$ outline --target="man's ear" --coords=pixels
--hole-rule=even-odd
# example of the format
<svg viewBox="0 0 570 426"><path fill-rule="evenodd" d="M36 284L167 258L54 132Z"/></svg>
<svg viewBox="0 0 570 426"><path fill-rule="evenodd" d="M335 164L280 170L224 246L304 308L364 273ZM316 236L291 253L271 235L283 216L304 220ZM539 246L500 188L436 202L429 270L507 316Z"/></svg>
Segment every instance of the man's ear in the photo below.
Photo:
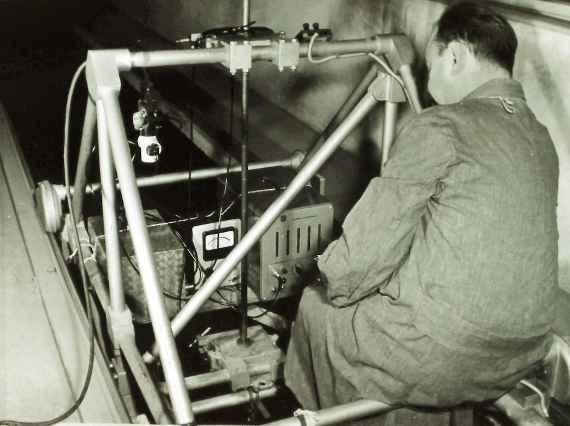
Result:
<svg viewBox="0 0 570 426"><path fill-rule="evenodd" d="M451 41L448 46L448 50L450 57L449 59L451 63L451 74L454 75L461 74L465 70L468 65L470 58L471 58L470 53L471 53L467 45L463 43L456 41Z"/></svg>

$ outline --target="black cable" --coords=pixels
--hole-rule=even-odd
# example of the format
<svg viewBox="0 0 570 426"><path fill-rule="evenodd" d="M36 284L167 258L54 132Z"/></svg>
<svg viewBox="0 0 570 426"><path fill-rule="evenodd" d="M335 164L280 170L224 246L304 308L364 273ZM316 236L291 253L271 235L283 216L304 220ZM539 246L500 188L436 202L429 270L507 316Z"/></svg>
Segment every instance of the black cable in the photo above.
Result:
<svg viewBox="0 0 570 426"><path fill-rule="evenodd" d="M278 300L279 295L284 286L280 281L278 288L273 299L270 304L269 308L264 308L264 312L260 314L253 316L248 316L249 319L256 319L261 317L267 314L272 311L272 310L275 306Z"/></svg>
<svg viewBox="0 0 570 426"><path fill-rule="evenodd" d="M85 379L79 395L71 407L58 416L48 420L31 422L8 419L4 420L0 419L0 425L14 426L18 425L29 426L46 426L61 422L73 414L81 405L85 397L91 381L94 363L95 337L93 319L87 275L85 268L78 229L75 216L76 212L73 211L70 183L69 163L68 159L69 155L69 135L71 103L75 89L77 81L86 66L85 61L77 69L72 79L67 97L65 116L64 139L64 151L63 155L65 187L69 212L79 259L79 267L85 300L87 315L89 326L89 360Z"/></svg>

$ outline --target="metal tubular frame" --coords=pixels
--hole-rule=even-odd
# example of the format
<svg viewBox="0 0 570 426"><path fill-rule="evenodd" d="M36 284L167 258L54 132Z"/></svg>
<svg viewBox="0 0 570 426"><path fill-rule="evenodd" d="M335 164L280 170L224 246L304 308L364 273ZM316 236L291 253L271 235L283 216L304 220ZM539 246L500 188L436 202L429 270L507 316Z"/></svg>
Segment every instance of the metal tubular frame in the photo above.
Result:
<svg viewBox="0 0 570 426"><path fill-rule="evenodd" d="M262 389L254 393L247 390L196 401L193 404L193 409L196 414L201 414L213 411L219 409L232 407L263 399L269 398L277 395L278 389L275 385L266 389Z"/></svg>
<svg viewBox="0 0 570 426"><path fill-rule="evenodd" d="M413 47L405 35L379 35L369 38L313 43L312 52L314 57L373 52L377 54L386 54L392 66L398 69L413 62L414 56ZM136 68L146 68L185 65L226 63L228 54L225 46L206 49L178 50L170 50L139 52L132 53L127 50L118 50L122 56L120 60L126 66ZM271 60L275 57L277 46L252 46L252 60ZM299 48L300 57L308 57L308 46L303 44Z"/></svg>
<svg viewBox="0 0 570 426"><path fill-rule="evenodd" d="M313 421L310 424L328 425L341 423L387 412L398 407L392 406L381 402L368 400L360 400L354 402L316 411L311 413ZM268 423L264 426L302 426L308 423L299 417L292 417L285 419Z"/></svg>
<svg viewBox="0 0 570 426"><path fill-rule="evenodd" d="M268 208L265 212L244 236L226 258L171 322L173 332L176 336L195 315L201 307L217 289L235 266L240 262L243 257L261 237L264 233L317 172L353 129L377 102L373 95L369 91L342 124L330 136L319 151L315 153L295 177L287 188Z"/></svg>
<svg viewBox="0 0 570 426"><path fill-rule="evenodd" d="M241 165L236 165L229 168L223 167L216 167L192 170L191 172L185 171L167 173L149 176L140 177L136 179L137 186L140 188L167 185L187 181L188 179L195 180L203 180L226 175L228 173L237 173L242 171ZM298 151L288 158L282 160L248 163L248 169L249 171L280 167L289 168L296 170L302 162L305 157L304 153ZM85 194L94 194L101 191L101 183L87 183L84 188ZM55 191L59 200L63 201L66 197L65 187L62 185L52 185ZM120 183L115 183L115 188L120 189ZM72 193L76 193L74 189Z"/></svg>
<svg viewBox="0 0 570 426"><path fill-rule="evenodd" d="M225 47L201 50L149 52L132 53L127 50L112 50L90 51L87 60L87 77L89 91L101 109L101 141L103 146L110 145L112 151L101 154L104 160L111 158L117 173L124 205L156 340L156 347L160 357L177 424L194 424L194 418L173 336L177 334L221 284L223 280L261 237L271 224L318 171L346 137L378 101L375 97L374 83L348 116L301 169L289 186L244 236L220 266L174 319L169 323L160 289L136 178L130 159L130 154L118 98L120 87L119 71L129 70L133 67L147 67L188 64L225 63L228 59L228 51ZM408 69L413 60L413 49L405 36L396 35L338 42L317 43L312 53L318 56L365 52L371 51L387 55L391 64L402 71ZM105 238L111 242L118 230L108 218L111 203L107 202L105 218ZM253 47L252 59L273 59L276 48L261 48ZM102 183L106 197L112 192L111 185L112 167L102 168ZM112 291L110 304L117 310L125 303ZM307 48L303 46L300 50L302 56L307 56ZM247 93L242 100L247 114ZM249 14L249 2L244 13L244 20ZM247 173L247 167L242 167L242 171ZM247 84L243 90L247 92Z"/></svg>
<svg viewBox="0 0 570 426"><path fill-rule="evenodd" d="M395 136L395 129L398 107L398 103L390 101L385 101L385 114L383 126L382 154L382 167L388 159L389 151Z"/></svg>
<svg viewBox="0 0 570 426"><path fill-rule="evenodd" d="M113 157L115 165L121 186L121 192L142 282L156 340L159 344L159 351L163 369L168 385L177 423L184 424L193 424L194 420L190 405L190 400L184 384L181 365L172 333L169 326L169 322L161 292L148 233L141 201L137 186L133 168L130 162L130 153L123 123L117 119L121 114L118 97L118 91L104 91L101 95L107 121Z"/></svg>
<svg viewBox="0 0 570 426"><path fill-rule="evenodd" d="M122 313L125 309L125 298L122 280L120 246L116 213L116 202L114 178L114 168L104 108L101 100L97 101L96 110L98 136L99 160L102 194L102 203L104 222L105 246L107 261L107 273L109 286L110 300L110 309L116 313Z"/></svg>
<svg viewBox="0 0 570 426"><path fill-rule="evenodd" d="M77 216L76 221L79 221L82 216L83 199L87 176L87 171L93 143L97 116L95 102L87 96L87 98L80 147L74 183L74 190L73 194L78 194L72 198L73 209Z"/></svg>
<svg viewBox="0 0 570 426"><path fill-rule="evenodd" d="M232 373L226 369L222 369L187 377L185 379L185 383L188 390L195 390L231 382L232 378ZM270 367L266 365L257 365L253 364L246 369L251 376L259 375L270 372ZM160 392L164 393L168 393L168 390L162 382L160 385Z"/></svg>

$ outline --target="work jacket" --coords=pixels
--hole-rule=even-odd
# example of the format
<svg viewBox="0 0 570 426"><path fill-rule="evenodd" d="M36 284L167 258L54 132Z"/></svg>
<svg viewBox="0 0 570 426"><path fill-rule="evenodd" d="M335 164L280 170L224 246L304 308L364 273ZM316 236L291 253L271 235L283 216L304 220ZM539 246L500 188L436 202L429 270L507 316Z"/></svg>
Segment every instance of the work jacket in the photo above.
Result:
<svg viewBox="0 0 570 426"><path fill-rule="evenodd" d="M457 104L432 107L410 121L399 133L381 177L374 178L344 221L342 237L330 244L318 261L327 300L326 324L319 330L315 324L307 339L316 334L326 336L324 355L312 360L317 378L337 373L330 392L337 394L330 403L359 397L417 404L440 405L498 397L524 375L544 356L554 315L558 271L556 210L559 161L549 134L528 107L520 83L509 79L497 79L484 84ZM304 309L316 311L316 304ZM292 361L289 378L294 377Z"/></svg>

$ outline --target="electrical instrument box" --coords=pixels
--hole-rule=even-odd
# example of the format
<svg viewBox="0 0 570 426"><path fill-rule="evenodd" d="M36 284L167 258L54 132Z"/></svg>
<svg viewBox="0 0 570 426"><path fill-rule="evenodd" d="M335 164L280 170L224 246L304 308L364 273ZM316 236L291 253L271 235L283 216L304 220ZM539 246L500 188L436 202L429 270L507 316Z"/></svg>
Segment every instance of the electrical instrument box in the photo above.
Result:
<svg viewBox="0 0 570 426"><path fill-rule="evenodd" d="M315 204L303 205L290 208L282 213L270 227L261 239L259 245L258 257L259 265L258 279L250 280L249 284L261 301L266 301L289 296L298 293L306 284L306 275L314 269L315 256L323 251L331 240L333 228L333 206L327 202L320 202Z"/></svg>

